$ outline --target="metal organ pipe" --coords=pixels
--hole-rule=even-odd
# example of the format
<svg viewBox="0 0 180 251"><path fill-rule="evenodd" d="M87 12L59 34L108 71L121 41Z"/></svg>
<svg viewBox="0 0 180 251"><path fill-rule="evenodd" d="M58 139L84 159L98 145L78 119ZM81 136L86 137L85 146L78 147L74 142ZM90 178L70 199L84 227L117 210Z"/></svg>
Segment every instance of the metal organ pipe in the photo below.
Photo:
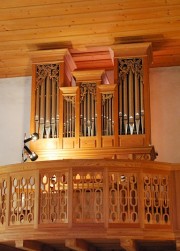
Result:
<svg viewBox="0 0 180 251"><path fill-rule="evenodd" d="M44 110L45 106L45 84L44 80L41 84L41 88L40 101L40 125L39 132L40 138L43 138L44 134L44 125L45 113L44 115L45 108Z"/></svg>
<svg viewBox="0 0 180 251"><path fill-rule="evenodd" d="M125 76L123 83L124 90L123 94L124 98L123 101L124 99L124 115L123 113L124 117L124 124L125 134L127 134L128 122L128 117L127 119L128 115L127 112L128 110L127 103L128 105L127 100L128 102L127 97L127 76Z"/></svg>
<svg viewBox="0 0 180 251"><path fill-rule="evenodd" d="M51 124L52 134L52 138L54 138L56 133L55 132L55 118L56 102L56 96L57 98L56 91L56 82L54 78L52 80L52 99L51 114Z"/></svg>
<svg viewBox="0 0 180 251"><path fill-rule="evenodd" d="M144 90L144 86L143 81L140 81L140 90L141 104L141 126L142 130L141 128L142 132L143 135L144 132L144 101L143 97L144 95L143 94Z"/></svg>
<svg viewBox="0 0 180 251"><path fill-rule="evenodd" d="M50 136L50 108L51 96L50 92L51 88L50 90L51 85L51 81L49 77L50 76L47 76L46 81L46 106L45 126L46 134L46 138L49 138Z"/></svg>
<svg viewBox="0 0 180 251"><path fill-rule="evenodd" d="M36 102L35 117L35 131L38 132L39 132L39 106L40 92L39 91L40 87L37 87L36 92Z"/></svg>
<svg viewBox="0 0 180 251"><path fill-rule="evenodd" d="M137 134L139 134L139 130L140 118L140 101L139 103L140 99L139 101L140 97L139 95L140 91L139 86L139 81L136 73L135 75L135 114L136 130Z"/></svg>
<svg viewBox="0 0 180 251"><path fill-rule="evenodd" d="M129 96L129 124L130 132L131 136L133 134L134 126L134 99L133 84L133 73L131 69L129 72L129 94L128 92Z"/></svg>
<svg viewBox="0 0 180 251"><path fill-rule="evenodd" d="M56 137L59 137L59 86L57 83L56 90Z"/></svg>

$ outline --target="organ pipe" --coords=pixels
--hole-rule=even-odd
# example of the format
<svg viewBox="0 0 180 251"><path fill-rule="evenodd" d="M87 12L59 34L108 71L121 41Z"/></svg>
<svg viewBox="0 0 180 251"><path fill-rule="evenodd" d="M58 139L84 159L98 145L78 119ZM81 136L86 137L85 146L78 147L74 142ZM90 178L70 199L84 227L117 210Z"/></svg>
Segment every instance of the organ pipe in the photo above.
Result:
<svg viewBox="0 0 180 251"><path fill-rule="evenodd" d="M35 131L38 132L39 124L39 100L40 96L39 89L41 88L37 88L36 91L36 102L35 117Z"/></svg>
<svg viewBox="0 0 180 251"><path fill-rule="evenodd" d="M57 96L56 91L56 83L55 79L52 79L52 101L51 116L51 122L52 134L52 138L54 138L56 134L55 129L55 120L56 104L56 100Z"/></svg>
<svg viewBox="0 0 180 251"><path fill-rule="evenodd" d="M39 132L40 138L43 138L44 134L44 125L45 113L44 115L45 108L44 110L45 106L44 108L45 102L45 82L42 82L41 87L40 102L40 127L39 131L40 130Z"/></svg>
<svg viewBox="0 0 180 251"><path fill-rule="evenodd" d="M47 76L46 81L46 100L45 102L46 106L46 110L45 119L46 117L45 124L46 134L46 138L49 138L50 136L50 103L51 99L50 101L51 96L50 95L51 81L49 77L50 76Z"/></svg>
<svg viewBox="0 0 180 251"><path fill-rule="evenodd" d="M56 137L60 136L59 135L59 87L57 83L56 90Z"/></svg>
<svg viewBox="0 0 180 251"><path fill-rule="evenodd" d="M124 81L124 86L123 84L124 89L123 96L124 96L123 101L124 99L124 108L123 115L124 119L123 117L124 124L125 134L127 134L128 122L128 108L127 104L128 106L127 100L128 102L127 97L128 97L127 94L127 76L125 76Z"/></svg>

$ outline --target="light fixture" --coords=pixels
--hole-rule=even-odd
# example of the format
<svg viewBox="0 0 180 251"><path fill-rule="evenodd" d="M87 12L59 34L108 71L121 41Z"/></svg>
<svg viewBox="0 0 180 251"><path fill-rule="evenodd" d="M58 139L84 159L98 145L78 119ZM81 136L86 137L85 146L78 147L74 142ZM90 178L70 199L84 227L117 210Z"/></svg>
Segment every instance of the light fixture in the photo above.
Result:
<svg viewBox="0 0 180 251"><path fill-rule="evenodd" d="M32 133L34 134L30 135L30 137L26 139L24 139L24 144L25 144L30 141L33 140L31 141L35 141L39 139L39 137L38 133Z"/></svg>
<svg viewBox="0 0 180 251"><path fill-rule="evenodd" d="M32 160L30 161L35 161L38 157L38 155L34 152L33 152L25 145L24 144L24 148L28 154L28 157Z"/></svg>
<svg viewBox="0 0 180 251"><path fill-rule="evenodd" d="M24 142L24 146L22 156L23 162L26 162L28 158L32 161L35 161L38 157L38 155L34 152L33 152L28 148L29 147L25 145L26 143L32 140L33 141L35 141L39 139L39 137L38 133L32 133L34 134L30 135L30 137L26 139L25 137Z"/></svg>

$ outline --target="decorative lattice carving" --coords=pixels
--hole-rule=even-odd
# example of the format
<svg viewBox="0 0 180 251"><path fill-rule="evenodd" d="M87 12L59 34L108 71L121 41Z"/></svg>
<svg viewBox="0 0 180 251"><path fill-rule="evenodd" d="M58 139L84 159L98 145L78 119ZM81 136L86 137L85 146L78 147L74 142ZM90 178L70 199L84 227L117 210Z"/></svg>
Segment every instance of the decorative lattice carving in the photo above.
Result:
<svg viewBox="0 0 180 251"><path fill-rule="evenodd" d="M139 222L138 211L138 196L137 183L137 179L136 174L132 174L115 172L110 172L109 175L109 222L116 223L135 223Z"/></svg>
<svg viewBox="0 0 180 251"><path fill-rule="evenodd" d="M169 189L168 184L169 180L167 175L157 175L147 174L144 178L144 199L145 219L145 223L152 224L163 224L167 223L168 224L170 223L169 208Z"/></svg>
<svg viewBox="0 0 180 251"><path fill-rule="evenodd" d="M10 216L10 225L17 224L33 224L34 222L34 210L35 204L34 206L35 190L35 179L33 176L29 175L25 175L23 174L22 176L18 176L12 175L10 181L11 185L10 202L10 209L11 207Z"/></svg>
<svg viewBox="0 0 180 251"><path fill-rule="evenodd" d="M41 179L40 200L40 223L63 223L67 222L68 217L67 212L68 186L68 180L67 182L68 176L67 172L47 172L49 173L45 173L41 174Z"/></svg>
<svg viewBox="0 0 180 251"><path fill-rule="evenodd" d="M73 222L103 222L104 218L103 211L103 173L101 172L74 172L73 175Z"/></svg>
<svg viewBox="0 0 180 251"><path fill-rule="evenodd" d="M4 226L6 221L7 205L7 180L5 178L1 177L0 178L0 225L3 226Z"/></svg>
<svg viewBox="0 0 180 251"><path fill-rule="evenodd" d="M138 78L142 78L143 77L143 73L142 60L141 58L133 58L131 59L119 59L119 76L122 80L126 78L126 77L130 72L131 71L136 74Z"/></svg>
<svg viewBox="0 0 180 251"><path fill-rule="evenodd" d="M55 79L57 83L59 79L59 73L60 69L59 68L59 64L46 64L42 65L37 65L36 72L36 81L37 87L43 83L48 76L51 79Z"/></svg>

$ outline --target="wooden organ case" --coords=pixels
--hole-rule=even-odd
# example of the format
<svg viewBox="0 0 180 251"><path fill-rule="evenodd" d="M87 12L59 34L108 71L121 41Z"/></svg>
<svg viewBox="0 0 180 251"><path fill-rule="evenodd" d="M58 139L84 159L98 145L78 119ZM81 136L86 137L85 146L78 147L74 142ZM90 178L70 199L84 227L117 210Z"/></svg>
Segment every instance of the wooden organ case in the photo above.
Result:
<svg viewBox="0 0 180 251"><path fill-rule="evenodd" d="M85 69L78 68L74 59L73 54L66 50L61 50L39 51L33 54L32 59L33 70L32 83L32 101L31 124L31 132L38 132L40 138L36 143L32 142L31 147L39 156L39 160L87 158L108 159L132 159L155 160L155 153L154 148L151 144L150 123L149 82L148 78L149 68L152 59L151 50L151 44L147 43L142 44L124 45L113 46L111 49L113 53L112 62L112 67L103 66L103 60L100 68L95 64ZM98 53L96 48L94 53ZM109 78L107 72L111 74Z"/></svg>

